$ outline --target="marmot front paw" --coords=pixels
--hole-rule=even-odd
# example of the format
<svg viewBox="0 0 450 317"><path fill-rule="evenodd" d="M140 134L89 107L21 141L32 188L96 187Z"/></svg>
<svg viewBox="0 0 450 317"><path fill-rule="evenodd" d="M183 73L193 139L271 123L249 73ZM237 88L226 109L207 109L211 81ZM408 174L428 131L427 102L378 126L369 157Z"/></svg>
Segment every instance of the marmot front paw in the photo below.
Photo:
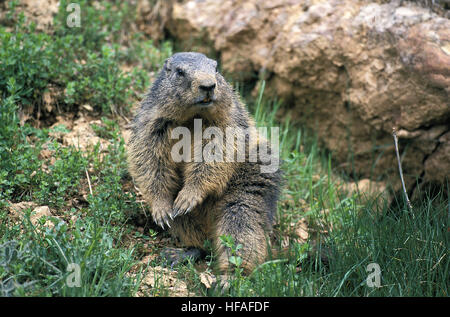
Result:
<svg viewBox="0 0 450 317"><path fill-rule="evenodd" d="M178 194L177 198L176 198L173 206L174 216L175 217L179 215L183 215L191 211L200 204L203 200L203 195L199 192L195 190L189 189L188 190L185 186Z"/></svg>
<svg viewBox="0 0 450 317"><path fill-rule="evenodd" d="M170 222L171 221L172 221L175 216L174 217L174 212L171 205L168 203L154 203L152 207L152 216L156 224L163 228L164 229L165 228L164 224L166 224L169 228L171 227Z"/></svg>

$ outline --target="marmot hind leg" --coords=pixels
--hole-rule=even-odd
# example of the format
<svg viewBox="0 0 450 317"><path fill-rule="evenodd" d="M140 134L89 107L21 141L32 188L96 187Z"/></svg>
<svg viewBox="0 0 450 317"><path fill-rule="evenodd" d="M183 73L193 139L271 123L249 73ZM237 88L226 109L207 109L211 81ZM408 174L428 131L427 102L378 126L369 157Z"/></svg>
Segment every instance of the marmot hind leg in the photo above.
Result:
<svg viewBox="0 0 450 317"><path fill-rule="evenodd" d="M265 261L268 250L268 239L269 235L268 224L269 219L265 219L264 212L264 204L258 206L254 205L259 201L258 197L247 197L244 200L234 197L233 201L227 201L223 206L223 208L216 219L215 229L213 241L215 247L216 263L217 271L223 274L227 274L234 269L234 265L229 262L231 254L231 249L226 247L219 237L225 236L231 236L234 242L234 246L242 245L235 255L238 256L243 260L241 266L246 274L250 274L257 265Z"/></svg>
<svg viewBox="0 0 450 317"><path fill-rule="evenodd" d="M221 236L228 235L233 238L235 246L241 243L242 247L237 251L236 255L242 258L242 265L245 274L250 274L256 266L264 262L267 257L270 244L270 236L275 219L281 179L281 174L279 170L274 173L261 173L259 164L246 164L231 180L228 188L221 200L217 202L214 211L214 221L212 237L217 259L217 269L222 273L226 273L234 267L229 263L230 249L225 247L220 239Z"/></svg>

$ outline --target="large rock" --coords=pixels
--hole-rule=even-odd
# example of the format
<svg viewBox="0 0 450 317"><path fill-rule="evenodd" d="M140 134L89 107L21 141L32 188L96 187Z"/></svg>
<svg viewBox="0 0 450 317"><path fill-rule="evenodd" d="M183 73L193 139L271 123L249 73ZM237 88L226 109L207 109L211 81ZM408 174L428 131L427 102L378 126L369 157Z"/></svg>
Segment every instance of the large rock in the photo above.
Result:
<svg viewBox="0 0 450 317"><path fill-rule="evenodd" d="M407 187L414 188L417 177L428 182L444 182L450 173L450 19L410 2L393 2L381 4L355 0L272 0L232 0L224 1L204 0L172 2L171 10L165 10L167 16L166 31L187 49L218 53L224 70L239 80L254 81L257 76L266 78L266 93L282 97L285 105L283 111L315 131L324 145L331 150L340 167L360 177L369 177L375 180L389 179L398 190L399 180L392 133L394 127L398 130L400 149Z"/></svg>

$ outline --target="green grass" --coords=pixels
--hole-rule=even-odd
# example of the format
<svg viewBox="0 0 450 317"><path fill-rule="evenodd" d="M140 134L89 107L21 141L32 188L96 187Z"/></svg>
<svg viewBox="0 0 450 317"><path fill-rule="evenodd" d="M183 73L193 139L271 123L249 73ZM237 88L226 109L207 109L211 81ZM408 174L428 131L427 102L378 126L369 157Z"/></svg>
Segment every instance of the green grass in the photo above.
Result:
<svg viewBox="0 0 450 317"><path fill-rule="evenodd" d="M126 113L132 100L136 100L149 84L148 72L157 70L161 66L164 59L171 55L171 46L167 44L161 45L161 49L156 49L151 41L143 39L142 34L137 33L128 39L129 44L127 49L120 45L125 41L122 30L135 18L135 8L126 2L118 1L103 1L100 8L89 5L89 1L79 1L78 3L83 9L81 28L68 28L65 23L68 13L66 9L68 1L61 1L58 14L54 21L54 34L51 35L36 31L36 26L32 23L28 23L22 12L16 12L11 0L9 16L15 17L12 32L0 26L0 78L0 91L7 92L7 86L11 79L15 79L16 92L23 106L39 109L43 102L44 92L52 90L57 92L55 98L65 111L70 110L84 104L90 104L94 109L106 114ZM123 72L119 66L124 63L134 66L128 73Z"/></svg>
<svg viewBox="0 0 450 317"><path fill-rule="evenodd" d="M83 24L90 26L76 32L65 28L65 1L60 5L61 10L55 20L54 34L50 35L35 30L35 26L27 21L22 13L15 11L15 1L11 1L8 16L14 24L12 31L0 26L0 138L0 296L132 296L140 283L128 274L139 258L142 238L130 246L125 237L135 234L135 227L129 224L131 218L142 211L142 205L136 202L136 194L124 190L123 184L130 181L127 170L124 144L117 121L113 118L102 118L102 125L91 126L97 135L108 140L111 146L102 150L99 144L89 151L63 146L52 136L52 132L68 133L68 129L62 125L52 129L34 127L27 123L20 125L19 110L29 108L36 114L43 105L43 95L46 90L56 89L55 101L63 112L76 112L80 105L89 103L96 112L110 116L115 113L127 113L130 106L149 85L149 72L157 70L164 59L171 54L171 47L167 43L158 48L137 33L131 40L130 49L119 48L120 39L111 38L113 33L131 21L133 11L127 4L104 2L107 12L90 6L86 0L80 4L90 13L83 16ZM31 200L38 206L48 206L54 215L49 220L55 224L49 229L45 216L36 223L31 222L31 208L24 211L24 216L13 218L9 213L10 204ZM72 272L68 269L70 263L77 263L81 269L81 287L69 287L66 282ZM81 193L87 190L87 178L89 174L93 192L82 197ZM43 149L50 151L53 161L39 157ZM118 66L125 63L133 66L129 73L122 72ZM74 205L74 199L82 200L80 205Z"/></svg>
<svg viewBox="0 0 450 317"><path fill-rule="evenodd" d="M130 28L135 18L135 7L125 2L116 1L102 2L106 9L100 11L82 0L81 5L86 11L81 30L67 29L64 24L66 14L63 1L51 35L38 32L19 12L11 11L7 17L17 22L11 31L0 25L0 168L0 296L131 296L136 294L143 276L162 264L158 258L151 259L148 264L138 265L144 255L159 253L159 239L168 236L145 226L145 231L138 231L136 219L148 211L138 200L127 171L125 148L116 113L128 114L129 107L150 84L149 72L157 70L164 59L173 52L169 41L157 47L138 33L126 39L118 30ZM203 288L196 265L190 263L176 267L179 278L187 283L189 290L199 295L218 296L449 296L449 203L444 192L431 196L424 193L419 201L413 201L413 212L409 212L403 201L389 205L381 198L344 193L330 156L319 148L313 133L293 124L286 117L281 121L275 116L282 103L263 97L263 82L261 92L257 97L246 100L259 126L279 126L281 155L285 183L278 207L278 220L273 248L282 250L282 240L291 237L284 256L271 258L246 277L237 269L227 291ZM61 144L53 132L68 133L68 127L58 126L52 129L20 123L19 110L31 107L36 115L43 103L43 93L50 89L56 89L56 100L62 112L77 112L86 102L92 106L101 122L91 126L98 136L110 142L106 150L98 144L88 151ZM31 200L38 206L48 206L54 216L32 223L32 208L25 209L24 216L15 219L9 212L10 204ZM291 224L306 218L311 232L306 243L294 242ZM366 270L369 263L377 263L381 270L381 287L369 287L366 281L370 273ZM70 287L66 280L71 277L70 263L76 263L81 268L80 287ZM166 296L171 292L157 279L157 284L147 295ZM208 255L205 266L207 271L212 271L213 255ZM52 158L44 159L39 155L44 149L52 152ZM124 64L131 65L131 72L123 72L119 66ZM231 240L223 236L223 242L236 249ZM232 262L239 267L240 259L233 253ZM53 223L53 229L48 226L47 219Z"/></svg>
<svg viewBox="0 0 450 317"><path fill-rule="evenodd" d="M12 108L9 98L1 106L2 114L0 121L14 131L11 144L0 143L2 153L10 152L9 160L2 160L1 165L2 174L0 185L2 199L0 207L0 294L4 296L12 295L19 296L128 296L132 294L135 285L126 274L136 262L136 250L123 244L123 235L133 233L132 227L126 224L131 214L141 212L141 206L136 202L135 195L124 191L122 186L128 175L125 157L124 143L116 123L110 132L110 144L106 155L101 156L99 144L91 151L84 152L73 147L64 147L48 136L48 129L39 130L28 128L20 128L17 119L5 122L3 112ZM45 225L45 218L35 224L30 221L31 209L25 210L25 216L19 219L13 219L8 215L7 200L12 202L21 201L33 201L40 205L49 206L55 216L49 219L55 223L52 229ZM81 180L86 180L86 172L91 169L92 194L87 195L86 207L78 208L70 207L70 203L82 187ZM49 160L41 162L38 158L39 144L45 140L50 144L49 148L53 149L55 161L46 172L42 167L43 163L50 165ZM68 287L66 281L71 272L67 270L69 263L77 263L81 269L81 287ZM39 134L41 139L33 145L27 143L24 131L32 131L27 136L35 136ZM27 166L27 171L19 171L19 166ZM38 173L31 177L32 169Z"/></svg>

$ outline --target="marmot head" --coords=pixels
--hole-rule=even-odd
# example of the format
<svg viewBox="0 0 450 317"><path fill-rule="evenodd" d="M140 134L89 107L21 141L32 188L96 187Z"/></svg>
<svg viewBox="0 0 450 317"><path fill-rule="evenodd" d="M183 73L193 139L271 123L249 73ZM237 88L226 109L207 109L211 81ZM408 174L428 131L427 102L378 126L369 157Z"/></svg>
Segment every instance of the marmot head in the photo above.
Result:
<svg viewBox="0 0 450 317"><path fill-rule="evenodd" d="M197 113L211 113L226 104L229 98L231 87L229 87L225 80L217 71L217 62L200 53L190 52L184 52L180 53L176 53L166 60L163 68L153 86L153 98L166 100L163 111L169 113L172 118L186 118Z"/></svg>
<svg viewBox="0 0 450 317"><path fill-rule="evenodd" d="M216 74L217 76L217 62L208 58L203 54L190 52L184 53L177 53L165 61L164 69L172 84L176 86L174 93L179 93L183 103L187 106L204 107L211 107L217 99L216 91L217 83Z"/></svg>

